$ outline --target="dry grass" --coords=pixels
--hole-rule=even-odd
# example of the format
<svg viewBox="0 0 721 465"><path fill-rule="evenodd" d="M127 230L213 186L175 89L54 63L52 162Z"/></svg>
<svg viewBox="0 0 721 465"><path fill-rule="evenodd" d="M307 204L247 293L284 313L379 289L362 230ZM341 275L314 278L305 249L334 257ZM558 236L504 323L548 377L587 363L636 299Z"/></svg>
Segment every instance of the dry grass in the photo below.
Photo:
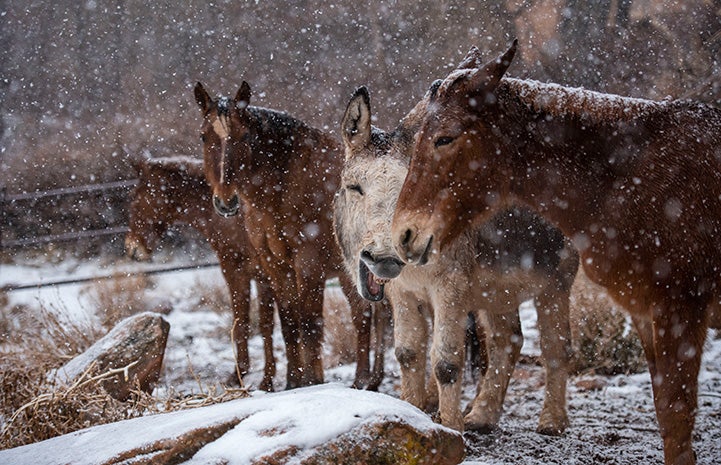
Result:
<svg viewBox="0 0 721 465"><path fill-rule="evenodd" d="M144 275L136 275L130 276L119 274L114 278L96 282L84 287L82 291L88 294L90 300L95 308L95 313L99 316L102 327L108 330L112 328L120 321L132 315L148 310L148 303L144 291L150 287L151 283L150 278Z"/></svg>
<svg viewBox="0 0 721 465"><path fill-rule="evenodd" d="M70 384L61 384L48 375L88 347L107 332L101 325L79 324L45 309L14 308L1 307L4 315L10 314L13 318L3 318L3 325L22 330L2 339L0 365L0 416L3 420L0 432L0 450L39 441L88 427L140 416L213 404L247 396L247 391L216 386L200 386L200 395L182 396L171 391L161 398L136 390L129 401L122 402L110 396L102 386L102 381L118 370L101 373L91 369Z"/></svg>
<svg viewBox="0 0 721 465"><path fill-rule="evenodd" d="M574 367L577 372L593 372L606 375L641 372L645 369L645 359L639 339L626 312L612 301L604 289L590 282L581 269L572 290L571 299L571 324Z"/></svg>

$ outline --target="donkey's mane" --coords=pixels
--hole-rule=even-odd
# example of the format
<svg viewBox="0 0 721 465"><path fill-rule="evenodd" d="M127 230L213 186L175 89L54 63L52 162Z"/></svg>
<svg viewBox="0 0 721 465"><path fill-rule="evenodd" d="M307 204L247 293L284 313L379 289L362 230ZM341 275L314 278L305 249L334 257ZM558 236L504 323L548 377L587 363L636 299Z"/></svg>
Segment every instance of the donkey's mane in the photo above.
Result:
<svg viewBox="0 0 721 465"><path fill-rule="evenodd" d="M597 123L605 123L623 121L627 121L647 115L668 105L670 101L656 101L622 96L597 92L579 88L573 88L551 83L544 83L532 80L525 80L510 78L503 78L496 89L496 94L501 102L511 99L518 101L534 113L541 113L554 117L564 118L569 117Z"/></svg>

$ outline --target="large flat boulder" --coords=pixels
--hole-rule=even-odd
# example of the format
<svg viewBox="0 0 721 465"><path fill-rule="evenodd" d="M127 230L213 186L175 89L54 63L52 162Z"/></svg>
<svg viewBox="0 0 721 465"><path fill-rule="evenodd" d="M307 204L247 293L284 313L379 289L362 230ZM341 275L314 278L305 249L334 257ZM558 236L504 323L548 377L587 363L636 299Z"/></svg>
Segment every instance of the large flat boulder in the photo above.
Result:
<svg viewBox="0 0 721 465"><path fill-rule="evenodd" d="M0 463L20 465L58 465L71 463L75 465L146 464L225 464L229 465L284 464L352 464L383 465L428 464L451 465L460 463L464 456L464 441L459 433L432 422L427 415L407 403L383 394L352 389L335 383L272 394L258 393L248 398L200 408L138 418L95 427L36 443L0 452Z"/></svg>

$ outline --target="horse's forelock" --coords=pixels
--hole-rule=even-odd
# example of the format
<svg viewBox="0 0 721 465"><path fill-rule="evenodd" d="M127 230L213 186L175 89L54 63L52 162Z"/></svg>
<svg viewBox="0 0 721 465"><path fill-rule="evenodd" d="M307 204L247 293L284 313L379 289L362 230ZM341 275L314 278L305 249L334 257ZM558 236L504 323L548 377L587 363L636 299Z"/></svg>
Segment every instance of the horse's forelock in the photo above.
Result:
<svg viewBox="0 0 721 465"><path fill-rule="evenodd" d="M231 105L231 99L226 96L219 96L217 100L216 106L218 115L228 116L230 109Z"/></svg>

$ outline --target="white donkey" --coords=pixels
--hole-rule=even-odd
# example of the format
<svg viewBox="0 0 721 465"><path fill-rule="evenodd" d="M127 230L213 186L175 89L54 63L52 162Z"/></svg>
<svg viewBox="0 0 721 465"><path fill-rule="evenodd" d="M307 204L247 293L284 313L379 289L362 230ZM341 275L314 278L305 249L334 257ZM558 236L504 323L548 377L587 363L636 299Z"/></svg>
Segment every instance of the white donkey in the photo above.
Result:
<svg viewBox="0 0 721 465"><path fill-rule="evenodd" d="M508 384L523 343L518 307L524 300L535 299L546 378L545 399L537 430L541 434L560 435L568 425L565 400L570 346L569 294L578 266L578 256L559 232L525 209L509 208L481 227L470 227L441 258L426 266L404 265L391 244L390 225L397 199L408 169L411 145L427 103L427 96L404 118L393 132L388 133L371 126L370 99L366 88L358 88L349 103L341 125L345 149L345 161L340 189L334 202L335 232L342 249L347 270L355 281L360 294L370 300L381 300L386 294L394 309L395 353L401 367L401 397L419 408L426 407L429 394L425 388L428 333L428 316L432 317L431 379L436 378L441 423L458 430L490 431L498 424ZM467 317L472 312L484 328L488 355L487 373L479 382L477 396L468 407L464 419L460 406L464 356L463 347ZM471 67L479 54L476 49L466 60Z"/></svg>

